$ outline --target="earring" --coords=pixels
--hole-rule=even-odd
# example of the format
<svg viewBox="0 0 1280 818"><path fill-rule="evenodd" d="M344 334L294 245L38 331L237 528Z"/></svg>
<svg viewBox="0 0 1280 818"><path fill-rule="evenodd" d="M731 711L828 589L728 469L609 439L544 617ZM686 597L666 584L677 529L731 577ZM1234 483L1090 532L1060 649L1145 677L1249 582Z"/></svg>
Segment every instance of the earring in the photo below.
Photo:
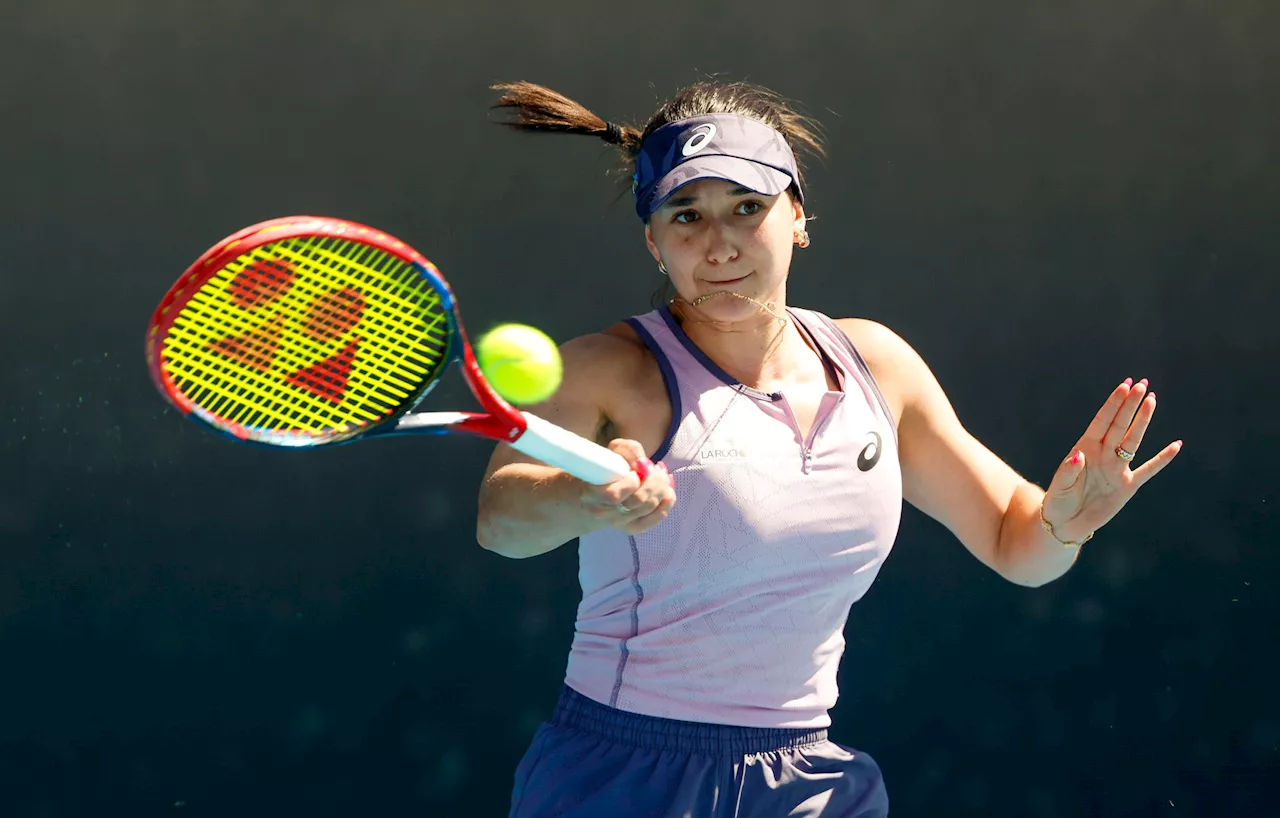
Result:
<svg viewBox="0 0 1280 818"><path fill-rule="evenodd" d="M802 249L807 248L811 243L808 231L800 230L795 232L794 239L795 243Z"/></svg>
<svg viewBox="0 0 1280 818"><path fill-rule="evenodd" d="M660 259L658 262L658 267L662 275L666 276L669 275L667 270Z"/></svg>

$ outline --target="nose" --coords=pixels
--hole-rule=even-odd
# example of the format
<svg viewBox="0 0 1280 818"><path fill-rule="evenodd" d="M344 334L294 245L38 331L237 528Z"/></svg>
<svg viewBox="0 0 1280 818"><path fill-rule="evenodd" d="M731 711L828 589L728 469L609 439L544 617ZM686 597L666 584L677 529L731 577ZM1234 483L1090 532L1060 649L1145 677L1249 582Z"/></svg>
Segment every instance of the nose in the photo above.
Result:
<svg viewBox="0 0 1280 818"><path fill-rule="evenodd" d="M738 253L730 232L724 225L716 223L710 226L706 233L707 240L706 257L709 262L715 264L721 264L730 262L737 258Z"/></svg>

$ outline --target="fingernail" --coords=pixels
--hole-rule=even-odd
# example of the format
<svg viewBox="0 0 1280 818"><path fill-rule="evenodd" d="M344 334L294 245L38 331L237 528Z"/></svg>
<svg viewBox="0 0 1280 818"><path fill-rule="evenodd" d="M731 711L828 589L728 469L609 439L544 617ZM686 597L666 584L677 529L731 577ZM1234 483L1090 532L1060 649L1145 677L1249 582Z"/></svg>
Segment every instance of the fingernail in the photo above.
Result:
<svg viewBox="0 0 1280 818"><path fill-rule="evenodd" d="M641 481L645 481L655 465L646 457L641 457L636 461L635 472Z"/></svg>
<svg viewBox="0 0 1280 818"><path fill-rule="evenodd" d="M1124 386L1129 387L1133 386L1133 379L1131 378L1126 378L1124 382Z"/></svg>
<svg viewBox="0 0 1280 818"><path fill-rule="evenodd" d="M1148 385L1148 379L1144 378L1138 383L1141 385L1145 387Z"/></svg>
<svg viewBox="0 0 1280 818"><path fill-rule="evenodd" d="M1156 398L1156 392L1153 391L1149 393L1149 396L1153 401L1154 402Z"/></svg>
<svg viewBox="0 0 1280 818"><path fill-rule="evenodd" d="M1070 461L1071 465L1077 465L1083 461L1083 451L1077 451L1072 457Z"/></svg>

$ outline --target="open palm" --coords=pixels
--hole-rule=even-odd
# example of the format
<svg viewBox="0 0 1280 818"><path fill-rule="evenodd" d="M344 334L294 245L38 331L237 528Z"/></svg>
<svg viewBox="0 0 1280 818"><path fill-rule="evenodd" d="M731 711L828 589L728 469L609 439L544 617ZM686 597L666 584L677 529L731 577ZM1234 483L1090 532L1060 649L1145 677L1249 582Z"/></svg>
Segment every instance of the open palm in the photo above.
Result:
<svg viewBox="0 0 1280 818"><path fill-rule="evenodd" d="M1156 394L1147 392L1146 378L1134 385L1128 378L1112 392L1074 448L1072 456L1063 462L1052 479L1045 495L1043 513L1058 538L1068 541L1078 541L1109 522L1141 487L1170 463L1182 448L1182 440L1171 443L1141 466L1133 469L1121 453L1136 454L1156 408Z"/></svg>

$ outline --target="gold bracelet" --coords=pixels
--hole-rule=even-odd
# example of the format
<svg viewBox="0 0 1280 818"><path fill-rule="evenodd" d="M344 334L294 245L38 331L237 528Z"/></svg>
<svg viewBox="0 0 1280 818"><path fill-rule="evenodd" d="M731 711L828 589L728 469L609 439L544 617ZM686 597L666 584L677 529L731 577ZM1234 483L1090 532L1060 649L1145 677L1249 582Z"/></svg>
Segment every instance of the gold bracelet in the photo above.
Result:
<svg viewBox="0 0 1280 818"><path fill-rule="evenodd" d="M1046 520L1042 503L1039 510L1040 521L1043 528L1056 540L1065 547L1070 548L1078 548L1093 538L1095 532L1091 532L1079 541L1064 541L1059 538L1054 531L1051 524Z"/></svg>

